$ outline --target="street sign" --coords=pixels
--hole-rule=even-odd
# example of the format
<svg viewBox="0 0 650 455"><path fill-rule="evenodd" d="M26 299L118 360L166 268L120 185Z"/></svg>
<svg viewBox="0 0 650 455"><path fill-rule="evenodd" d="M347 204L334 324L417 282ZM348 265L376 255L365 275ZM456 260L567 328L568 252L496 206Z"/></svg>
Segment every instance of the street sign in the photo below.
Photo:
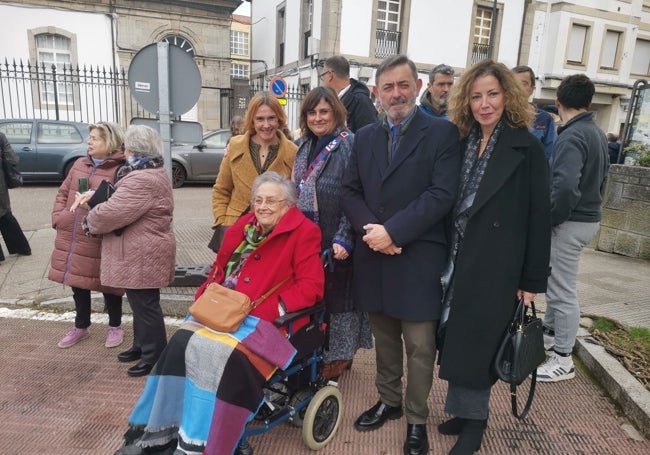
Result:
<svg viewBox="0 0 650 455"><path fill-rule="evenodd" d="M169 92L169 110L173 116L179 116L187 112L195 105L199 98L201 89L201 76L197 65L193 58L179 47L169 45L168 63L167 67L169 86L163 88ZM129 67L128 76L130 89L133 96L143 108L154 115L158 115L160 108L159 79L158 61L159 57L157 43L153 43L140 50L135 56Z"/></svg>
<svg viewBox="0 0 650 455"><path fill-rule="evenodd" d="M278 98L278 101L280 105L285 106L287 105L287 99L285 98Z"/></svg>
<svg viewBox="0 0 650 455"><path fill-rule="evenodd" d="M200 123L196 122L182 121L173 121L171 124L171 130L172 144L177 143L196 145L202 143L203 129ZM148 126L160 132L160 121L157 119L152 119L135 117L131 119L130 125L143 125Z"/></svg>
<svg viewBox="0 0 650 455"><path fill-rule="evenodd" d="M287 89L287 84L285 80L281 77L274 77L269 84L269 91L277 98L282 98L285 96Z"/></svg>

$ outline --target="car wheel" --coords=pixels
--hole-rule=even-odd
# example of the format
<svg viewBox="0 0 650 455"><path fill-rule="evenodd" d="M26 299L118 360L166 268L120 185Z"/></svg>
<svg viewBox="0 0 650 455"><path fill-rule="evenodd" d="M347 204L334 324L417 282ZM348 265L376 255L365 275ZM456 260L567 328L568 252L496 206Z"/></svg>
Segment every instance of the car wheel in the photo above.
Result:
<svg viewBox="0 0 650 455"><path fill-rule="evenodd" d="M172 178L173 188L178 188L182 186L185 182L186 178L186 173L182 165L176 162L172 162Z"/></svg>

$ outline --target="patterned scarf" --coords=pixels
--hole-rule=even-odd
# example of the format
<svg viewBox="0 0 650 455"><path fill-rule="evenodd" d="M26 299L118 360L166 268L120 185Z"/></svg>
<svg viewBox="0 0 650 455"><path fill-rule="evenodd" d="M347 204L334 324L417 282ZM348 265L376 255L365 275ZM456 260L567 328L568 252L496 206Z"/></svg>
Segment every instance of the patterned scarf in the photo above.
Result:
<svg viewBox="0 0 650 455"><path fill-rule="evenodd" d="M304 142L302 146L309 148L309 152L304 160L297 161L294 165L294 181L299 184L298 189L299 197L297 206L305 216L317 224L319 219L318 212L318 206L316 190L317 181L329 158L330 154L320 161L305 178L311 164L319 153L336 137L337 131L336 134L327 135L316 141L313 139Z"/></svg>
<svg viewBox="0 0 650 455"><path fill-rule="evenodd" d="M145 169L150 168L156 168L164 166L164 161L162 157L147 157L132 155L126 162L118 171L116 175L116 182L122 178L127 174L135 170Z"/></svg>
<svg viewBox="0 0 650 455"><path fill-rule="evenodd" d="M225 273L225 278L222 284L226 288L234 289L236 285L243 266L250 255L268 236L271 231L267 234L263 234L260 225L256 221L253 223L249 223L244 226L244 238L237 248L233 252L226 266Z"/></svg>
<svg viewBox="0 0 650 455"><path fill-rule="evenodd" d="M468 139L461 170L460 187L459 196L453 210L453 228L451 248L447 266L441 277L443 292L443 313L441 319L441 324L447 320L451 301L453 296L453 289L452 285L456 258L463 241L466 227L472 205L499 136L504 127L504 119L498 123L488 141L485 149L479 158L479 152L481 141L480 129L478 123L471 131Z"/></svg>

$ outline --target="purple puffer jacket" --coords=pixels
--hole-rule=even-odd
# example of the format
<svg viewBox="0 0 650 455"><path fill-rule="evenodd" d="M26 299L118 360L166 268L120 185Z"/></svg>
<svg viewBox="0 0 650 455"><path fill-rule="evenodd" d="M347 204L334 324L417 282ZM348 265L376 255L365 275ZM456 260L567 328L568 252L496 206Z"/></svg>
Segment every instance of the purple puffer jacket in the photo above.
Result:
<svg viewBox="0 0 650 455"><path fill-rule="evenodd" d="M175 269L176 240L172 225L174 203L171 182L163 167L133 170L118 181L115 192L107 202L98 205L89 212L86 218L87 227L91 234L103 234L101 262L101 280L103 285L121 287L128 289L149 289L165 287L173 280ZM122 235L116 235L113 231L123 228Z"/></svg>

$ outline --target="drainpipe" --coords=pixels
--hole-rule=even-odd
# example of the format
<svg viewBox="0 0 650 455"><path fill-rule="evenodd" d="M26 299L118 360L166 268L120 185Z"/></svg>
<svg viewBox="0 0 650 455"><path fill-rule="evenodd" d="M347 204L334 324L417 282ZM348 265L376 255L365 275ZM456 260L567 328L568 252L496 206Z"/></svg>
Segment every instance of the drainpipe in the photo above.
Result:
<svg viewBox="0 0 650 455"><path fill-rule="evenodd" d="M497 1L499 0L494 0L492 10L492 18L490 30L490 34L488 50L488 58L491 59L493 58L494 50L494 37L496 29L497 16L498 12Z"/></svg>

